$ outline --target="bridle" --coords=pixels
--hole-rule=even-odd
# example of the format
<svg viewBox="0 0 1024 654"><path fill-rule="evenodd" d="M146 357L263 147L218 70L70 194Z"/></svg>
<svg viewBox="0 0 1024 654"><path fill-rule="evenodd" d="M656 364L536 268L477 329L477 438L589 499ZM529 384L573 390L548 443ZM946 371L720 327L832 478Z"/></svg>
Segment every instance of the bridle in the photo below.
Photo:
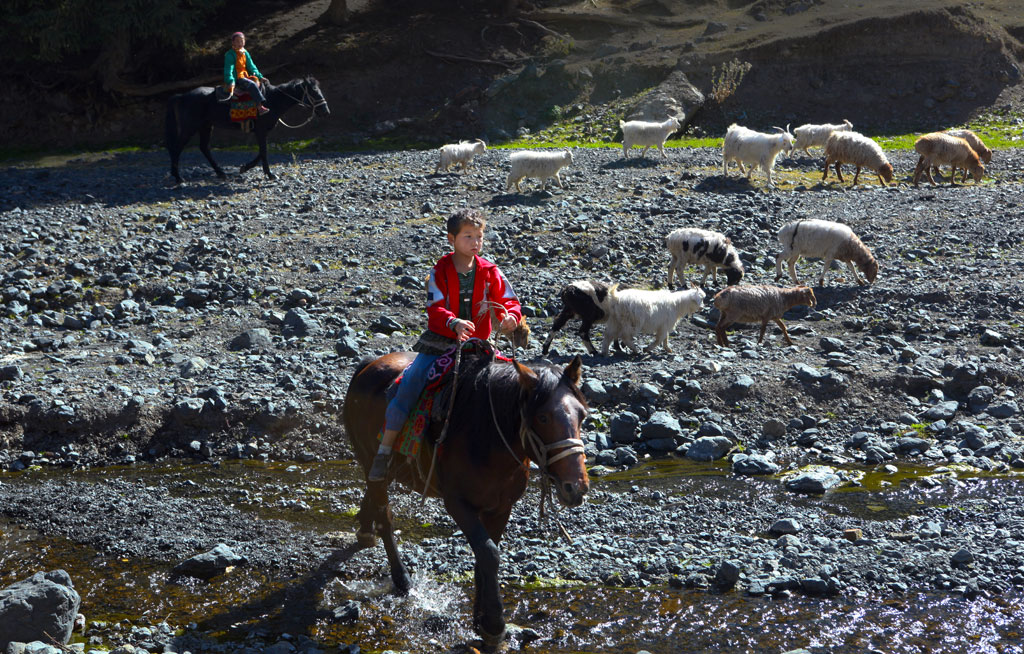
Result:
<svg viewBox="0 0 1024 654"><path fill-rule="evenodd" d="M296 129L304 126L310 122L315 116L316 109L320 106L327 105L327 102L321 93L319 101L312 94L307 83L302 84L303 93L301 99L297 98L282 89L281 93L298 104L300 106L311 109L311 114L305 121L297 125L290 125L286 123L279 116L278 122L285 127L292 129Z"/></svg>

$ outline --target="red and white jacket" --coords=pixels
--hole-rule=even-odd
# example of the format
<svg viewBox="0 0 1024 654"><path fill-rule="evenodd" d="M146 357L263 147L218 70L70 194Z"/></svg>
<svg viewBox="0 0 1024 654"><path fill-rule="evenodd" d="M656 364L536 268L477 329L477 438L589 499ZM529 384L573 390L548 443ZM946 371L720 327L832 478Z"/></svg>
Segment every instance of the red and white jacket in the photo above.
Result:
<svg viewBox="0 0 1024 654"><path fill-rule="evenodd" d="M522 317L521 305L513 289L496 265L475 255L475 272L472 296L472 320L475 326L472 336L476 338L487 339L491 332L491 306L499 321L503 316L502 308L519 322ZM457 334L447 325L459 315L459 282L452 258L451 252L440 259L431 270L427 284L427 298L428 330L455 340Z"/></svg>

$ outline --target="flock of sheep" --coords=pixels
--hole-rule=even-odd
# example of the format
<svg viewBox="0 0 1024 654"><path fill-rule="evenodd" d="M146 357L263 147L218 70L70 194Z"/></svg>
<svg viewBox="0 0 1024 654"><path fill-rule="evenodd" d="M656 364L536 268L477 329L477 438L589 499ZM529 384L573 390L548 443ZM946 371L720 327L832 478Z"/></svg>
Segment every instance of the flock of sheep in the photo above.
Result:
<svg viewBox="0 0 1024 654"><path fill-rule="evenodd" d="M595 323L606 323L602 352L606 357L612 344L635 350L634 339L637 334L654 334L654 340L643 350L649 353L659 344L669 353L668 336L680 320L702 310L706 295L702 288L711 274L715 283L719 267L724 270L727 286L712 298L721 315L715 328L718 345L729 345L725 329L737 322L760 323L759 344L770 320L778 324L787 343L793 345L781 316L796 305L816 306L813 290L797 281L795 263L800 256L822 258L823 266L817 282L821 287L833 261L845 262L855 282L863 284L858 269L869 284L876 279L879 266L871 252L847 225L823 220L800 220L785 225L777 234L782 249L776 259L776 282L782 277L783 260L795 287L785 288L768 285L739 285L745 271L737 251L725 235L709 230L685 228L672 231L665 240L670 257L666 290L640 290L593 280L579 280L566 285L561 292L563 307L553 324L541 351L546 355L557 332L574 316L583 321L579 332L590 355L597 354L588 334ZM832 165L842 183L841 164L852 164L856 169L853 184L857 183L862 168L875 171L882 186L893 180L893 168L877 143L854 130L849 120L840 124L804 125L790 132L788 126L767 134L733 124L728 128L723 143L723 175L728 175L728 164L733 161L749 179L755 167L760 167L773 187L772 169L780 153L817 146L824 148L824 181ZM916 187L923 173L934 186L932 171L945 164L952 167L950 183L955 184L956 168L962 169L964 182L969 172L978 184L993 152L969 129L925 134L914 142L919 158L912 180ZM506 190L519 189L522 180L528 177L545 181L552 177L562 186L559 171L573 162L571 152L522 151L511 154ZM642 157L653 146L665 157L664 143L681 126L674 117L662 122L620 121L625 158L634 146L643 146ZM436 172L458 165L464 170L487 148L480 139L442 146ZM679 291L671 290L675 274L684 283L684 271L690 264L705 268L701 284Z"/></svg>

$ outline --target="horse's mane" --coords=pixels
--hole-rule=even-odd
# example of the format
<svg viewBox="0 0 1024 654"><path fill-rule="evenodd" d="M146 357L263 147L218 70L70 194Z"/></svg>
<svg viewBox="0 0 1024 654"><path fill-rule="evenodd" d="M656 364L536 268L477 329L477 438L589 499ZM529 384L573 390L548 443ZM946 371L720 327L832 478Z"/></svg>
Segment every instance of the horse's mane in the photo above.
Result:
<svg viewBox="0 0 1024 654"><path fill-rule="evenodd" d="M453 437L458 434L466 438L466 446L472 462L482 464L490 458L494 449L506 450L494 422L497 422L503 435L510 445L519 440L521 407L526 416L532 415L555 391L561 382L562 370L552 366L530 367L539 378L534 391L528 395L520 386L518 372L511 363L498 360L492 361L488 356L464 355L457 383L455 405L450 418L449 433ZM573 385L572 389L579 402L585 405L584 395Z"/></svg>

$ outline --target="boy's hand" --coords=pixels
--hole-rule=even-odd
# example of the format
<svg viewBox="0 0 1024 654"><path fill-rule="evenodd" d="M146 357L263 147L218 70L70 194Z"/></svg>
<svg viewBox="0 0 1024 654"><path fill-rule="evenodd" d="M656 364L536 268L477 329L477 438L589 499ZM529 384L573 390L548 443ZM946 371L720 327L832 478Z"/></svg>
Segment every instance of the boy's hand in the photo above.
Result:
<svg viewBox="0 0 1024 654"><path fill-rule="evenodd" d="M513 315L506 313L499 326L499 331L506 332L510 332L516 329L518 325L518 321Z"/></svg>
<svg viewBox="0 0 1024 654"><path fill-rule="evenodd" d="M475 325L473 322L465 320L458 320L454 325L453 329L459 342L463 342L469 338L475 330Z"/></svg>

